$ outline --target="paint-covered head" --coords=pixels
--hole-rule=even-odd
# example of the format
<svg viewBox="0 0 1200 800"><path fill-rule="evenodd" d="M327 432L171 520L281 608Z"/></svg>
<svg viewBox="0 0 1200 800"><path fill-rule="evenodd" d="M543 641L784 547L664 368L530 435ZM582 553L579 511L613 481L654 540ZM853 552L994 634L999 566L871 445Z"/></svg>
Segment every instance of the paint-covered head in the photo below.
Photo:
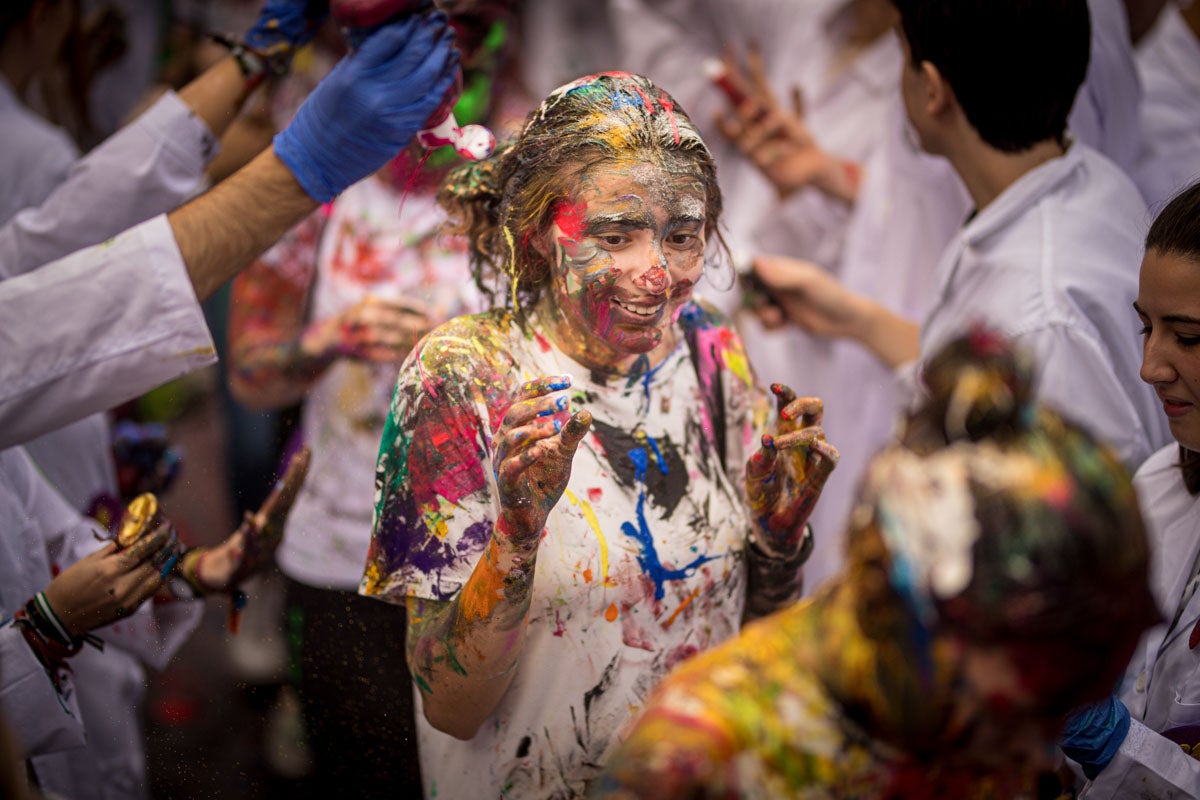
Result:
<svg viewBox="0 0 1200 800"><path fill-rule="evenodd" d="M1031 365L1006 340L979 329L945 347L926 365L930 399L909 418L900 443L879 454L868 468L849 533L851 573L860 589L859 618L869 638L903 640L898 650L909 654L913 685L927 680L929 695L974 695L978 716L951 725L928 704L928 735L976 740L990 730L991 741L1015 741L1012 732L1033 725L1046 738L1067 711L1111 692L1142 632L1159 618L1148 584L1148 543L1130 477L1115 454L1085 431L1030 400ZM952 683L944 680L945 647L955 653Z"/></svg>
<svg viewBox="0 0 1200 800"><path fill-rule="evenodd" d="M582 78L553 91L529 117L521 133L484 162L462 165L448 180L439 196L459 231L469 237L477 282L521 311L530 309L550 291L557 311L573 325L619 351L636 352L652 349L701 275L706 242L716 237L721 204L713 158L686 114L669 95L646 78L625 73L603 73Z"/></svg>

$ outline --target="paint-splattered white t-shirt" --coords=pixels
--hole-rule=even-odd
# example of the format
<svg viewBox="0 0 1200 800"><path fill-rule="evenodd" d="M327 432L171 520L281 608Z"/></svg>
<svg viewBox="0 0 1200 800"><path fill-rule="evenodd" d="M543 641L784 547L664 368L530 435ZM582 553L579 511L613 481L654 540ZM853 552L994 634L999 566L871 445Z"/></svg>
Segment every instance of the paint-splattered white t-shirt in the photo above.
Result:
<svg viewBox="0 0 1200 800"><path fill-rule="evenodd" d="M764 397L754 388L737 335L694 304L685 309L680 324L694 332L694 345L682 344L655 369L639 377L602 379L568 358L537 333L527 334L503 311L459 319L431 333L402 370L381 447L375 531L362 592L398 603L410 596L449 601L469 579L498 514L491 440L524 380L571 373L573 405L590 410L595 423L575 456L569 487L550 515L538 555L527 639L511 685L496 711L469 743L438 732L419 717L422 770L428 798L569 798L581 796L654 686L676 663L737 633L745 601L746 575L743 548L750 522L739 491L748 445L766 420Z"/></svg>

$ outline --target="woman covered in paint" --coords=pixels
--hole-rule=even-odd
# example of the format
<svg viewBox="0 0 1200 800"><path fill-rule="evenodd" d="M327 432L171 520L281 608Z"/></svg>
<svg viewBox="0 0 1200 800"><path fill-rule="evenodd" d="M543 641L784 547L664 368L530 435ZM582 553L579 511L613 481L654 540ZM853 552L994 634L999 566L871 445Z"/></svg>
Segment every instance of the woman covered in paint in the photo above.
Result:
<svg viewBox="0 0 1200 800"><path fill-rule="evenodd" d="M1147 584L1149 550L1130 477L1111 451L1052 411L1031 405L1030 370L1005 342L980 329L948 345L928 366L929 401L908 419L900 441L877 456L868 469L848 533L848 566L814 597L748 627L739 638L690 661L664 682L597 785L593 798L825 798L1032 798L1037 767L1052 766L1054 736L1068 710L1109 693L1142 631L1157 618Z"/></svg>
<svg viewBox="0 0 1200 800"><path fill-rule="evenodd" d="M1118 697L1076 720L1069 733L1085 747L1064 747L1093 780L1083 794L1089 798L1153 797L1158 799L1200 797L1200 640L1200 460L1200 182L1181 193L1164 208L1148 232L1135 308L1143 324L1144 348L1141 378L1155 388L1177 443L1157 451L1141 467L1134 479L1154 550L1151 584L1165 621L1146 635L1136 652Z"/></svg>
<svg viewBox="0 0 1200 800"><path fill-rule="evenodd" d="M361 592L407 606L409 662L424 710L420 728L421 767L428 797L566 798L582 795L618 741L617 735L666 671L693 654L734 635L745 617L771 612L799 595L801 566L809 548L805 521L838 456L819 429L821 402L774 386L780 413L769 430L770 404L755 384L736 333L691 297L722 207L711 156L687 116L665 92L643 77L608 72L584 78L554 91L528 119L520 135L488 161L462 167L443 188L442 201L471 242L476 281L508 306L452 321L427 335L402 368L380 450L375 528Z"/></svg>

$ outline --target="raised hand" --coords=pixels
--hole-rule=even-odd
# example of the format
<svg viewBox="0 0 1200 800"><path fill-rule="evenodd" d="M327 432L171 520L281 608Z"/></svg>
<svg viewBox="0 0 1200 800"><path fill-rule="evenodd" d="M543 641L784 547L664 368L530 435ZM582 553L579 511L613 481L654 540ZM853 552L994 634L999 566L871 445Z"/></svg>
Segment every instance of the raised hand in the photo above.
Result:
<svg viewBox="0 0 1200 800"><path fill-rule="evenodd" d="M495 438L494 464L501 508L501 520L497 527L512 539L514 544L527 547L536 545L550 511L561 497L569 481L574 453L591 426L591 415L587 410L570 413L570 399L565 390L571 386L570 376L542 377L525 384L517 400L507 412Z"/></svg>
<svg viewBox="0 0 1200 800"><path fill-rule="evenodd" d="M823 403L815 397L797 398L795 392L783 384L774 384L771 388L777 399L778 415L774 434L763 435L762 446L748 460L746 474L746 494L758 531L759 543L774 555L784 557L794 554L801 543L805 526L825 484L840 458L838 451L826 441L820 425L823 414Z"/></svg>
<svg viewBox="0 0 1200 800"><path fill-rule="evenodd" d="M266 566L283 538L284 524L307 475L311 454L309 448L305 447L293 456L283 477L279 480L269 496L256 513L247 514L240 527L220 545L212 548L194 548L187 553L179 568L183 576L194 588L203 593L225 592L234 589L240 583Z"/></svg>
<svg viewBox="0 0 1200 800"><path fill-rule="evenodd" d="M335 316L310 325L300 339L299 348L302 355L309 358L322 359L343 357L372 362L397 362L403 359L413 347L419 338L429 331L432 324L425 305L411 300L387 300L369 296Z"/></svg>
<svg viewBox="0 0 1200 800"><path fill-rule="evenodd" d="M291 52L310 41L329 13L329 0L266 0L255 23L245 35L246 44L265 55L274 55L281 51Z"/></svg>
<svg viewBox="0 0 1200 800"><path fill-rule="evenodd" d="M740 150L772 184L782 199L807 186L814 186L831 195L851 202L856 198L860 176L858 165L837 158L822 148L805 122L803 98L798 87L792 87L792 109L785 109L771 88L759 48L753 44L748 47L744 70L731 51L727 51L721 63L723 71L719 84L724 87L732 106L729 112L718 115L716 121L719 132Z"/></svg>

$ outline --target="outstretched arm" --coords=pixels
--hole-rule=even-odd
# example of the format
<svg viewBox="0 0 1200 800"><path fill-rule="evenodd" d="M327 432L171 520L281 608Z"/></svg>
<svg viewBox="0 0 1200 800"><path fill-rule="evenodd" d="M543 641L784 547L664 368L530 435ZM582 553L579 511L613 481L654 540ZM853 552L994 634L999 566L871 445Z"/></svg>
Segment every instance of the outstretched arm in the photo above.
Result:
<svg viewBox="0 0 1200 800"><path fill-rule="evenodd" d="M433 726L460 739L470 739L493 712L508 689L524 646L539 544L548 515L567 487L575 451L590 427L591 417L586 410L571 415L566 391L570 380L549 376L525 385L516 403L509 409L497 434L494 458L500 513L482 555L461 591L449 602L434 602L408 597L408 649L411 672L422 691L424 713Z"/></svg>

